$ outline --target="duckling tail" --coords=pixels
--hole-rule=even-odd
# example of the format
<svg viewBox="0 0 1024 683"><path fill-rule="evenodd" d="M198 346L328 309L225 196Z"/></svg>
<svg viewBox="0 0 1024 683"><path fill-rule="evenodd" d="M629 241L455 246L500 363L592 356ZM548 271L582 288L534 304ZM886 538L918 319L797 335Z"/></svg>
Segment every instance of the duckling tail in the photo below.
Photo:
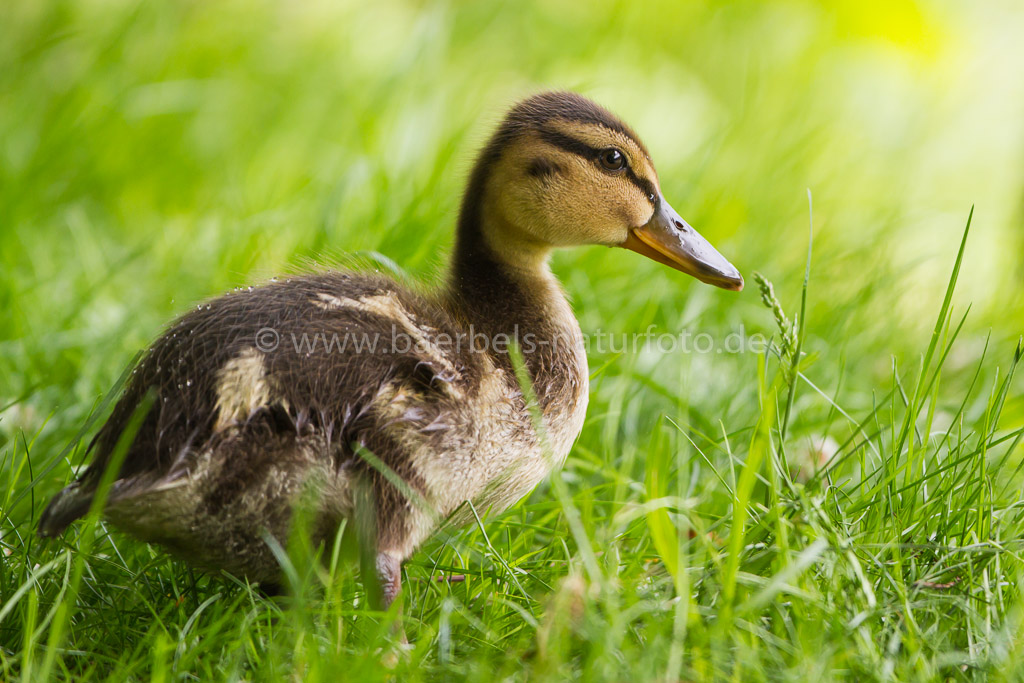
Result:
<svg viewBox="0 0 1024 683"><path fill-rule="evenodd" d="M60 535L74 521L87 513L91 504L94 490L82 490L81 482L76 481L67 486L53 497L41 516L38 526L37 532L40 537L54 537Z"/></svg>

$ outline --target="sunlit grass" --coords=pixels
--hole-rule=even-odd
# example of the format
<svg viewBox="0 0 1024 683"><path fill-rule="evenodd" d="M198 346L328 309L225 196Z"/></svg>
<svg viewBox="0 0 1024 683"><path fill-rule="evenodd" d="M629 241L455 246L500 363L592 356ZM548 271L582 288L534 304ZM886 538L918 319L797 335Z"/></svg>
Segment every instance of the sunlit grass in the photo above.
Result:
<svg viewBox="0 0 1024 683"><path fill-rule="evenodd" d="M394 620L401 618L413 646L394 677L482 680L963 679L1019 676L1024 619L1020 594L1024 412L1019 372L1021 330L1019 196L1024 129L1011 115L1024 100L1019 52L986 59L978 44L1016 37L1021 16L949 15L930 5L855 5L653 3L419 5L396 2L350 4L51 2L0 6L0 570L0 678L380 680ZM314 562L298 544L291 555L293 595L270 600L233 578L204 576L102 525L81 522L59 541L38 542L33 529L45 500L70 478L124 368L171 317L231 287L367 250L384 254L408 274L430 281L442 266L472 153L510 100L544 86L574 87L614 107L647 139L669 200L745 272L749 286L740 296L701 286L619 250L595 248L557 254L555 264L587 333L759 333L775 339L767 354L591 351L592 395L586 426L562 473L504 515L435 539L407 564L402 614L369 613L355 569L330 547ZM752 279L755 269L772 281L780 314L797 323L789 353ZM801 293L807 255L807 187L815 191L814 247L809 286ZM970 237L957 252L968 213L976 202Z"/></svg>

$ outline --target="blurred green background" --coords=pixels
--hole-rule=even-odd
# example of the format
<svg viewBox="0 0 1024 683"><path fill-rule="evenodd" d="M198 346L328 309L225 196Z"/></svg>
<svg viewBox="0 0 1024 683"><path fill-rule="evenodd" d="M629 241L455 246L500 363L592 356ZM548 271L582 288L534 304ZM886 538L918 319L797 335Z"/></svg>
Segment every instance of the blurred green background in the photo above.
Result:
<svg viewBox="0 0 1024 683"><path fill-rule="evenodd" d="M828 434L842 441L854 431L834 414L831 398L860 422L898 377L914 376L928 341L970 209L976 207L955 302L954 321L972 306L965 328L944 365L934 424L941 434L965 402L968 426L987 433L992 384L1004 373L1024 324L1024 7L1017 0L964 2L894 0L686 2L429 2L44 0L0 2L0 471L4 501L22 500L0 520L0 540L17 554L3 586L33 586L26 569L52 555L33 546L29 526L49 493L68 480L81 448L32 490L27 485L73 438L128 363L174 316L235 286L341 261L351 252L378 252L415 277L432 282L443 269L463 185L476 151L513 101L548 87L578 90L617 112L647 141L671 204L747 275L748 288L739 295L710 288L622 250L591 248L558 253L554 262L587 333L645 332L772 333L777 330L750 277L756 269L771 279L790 316L798 309L808 238L808 188L814 195L814 258L808 303L805 374L823 393L800 386L787 448ZM663 467L688 507L672 518L679 528L727 530L734 498L720 472L737 471L759 413L756 354L657 354L593 353L590 417L563 475L599 545L634 559L622 573L626 610L668 584L647 571L656 558L645 524L620 521L633 507L659 495L644 478ZM939 628L904 641L905 671L932 672L915 653L941 658L951 648L1012 660L1014 650L973 650L1004 615L1021 613L1015 591L988 614L988 580L970 584L953 621L945 594L900 613L906 586L935 579L926 561L903 578L900 560L870 563L872 542L989 543L991 526L953 538L954 521L933 534L931 511L904 528L867 488L862 443L831 494L838 509L850 494L872 515L844 521L881 596L859 603L860 566L814 577L847 577L811 600L763 607L797 614L805 638L778 636L778 660L821 662L870 673L894 653L909 614ZM124 567L113 568L105 549L90 560L107 573L93 581L98 599L119 609L82 613L68 657L84 648L132 668L168 638L149 609L179 610L180 655L203 589L168 604L168 586L187 580L176 563L145 570L149 549L132 544ZM544 484L529 503L505 515L494 533L518 526L515 553L531 573L531 610L570 572L558 559L560 514ZM412 582L424 634L448 618L451 595L471 605L458 642L475 647L473 624L492 587L482 579L439 596ZM717 618L718 554L708 536L702 591L690 608L689 652L700 662L702 625ZM533 652L534 630L519 631L520 611L498 614L514 635L481 653L506 653L509 671ZM1024 427L1024 402L1018 375L1003 409L1000 435ZM670 607L658 602L648 626L666 650L679 634ZM1011 490L1001 501L993 544L1023 528ZM959 473L934 502L922 468L922 498L947 509L964 501ZM3 625L0 664L16 659L23 635L10 621ZM124 602L131 603L141 635L109 630ZM771 576L756 547L743 560L743 575ZM792 488L795 527L819 509ZM988 490L986 451L981 448L969 485ZM419 574L450 550L434 544L412 566ZM896 466L883 447L866 456L875 473ZM647 653L651 640L633 638L630 624L616 638ZM873 434L882 442L900 418L893 410ZM39 605L56 605L61 584L46 584ZM1011 582L1019 565L1007 560L992 575ZM860 654L843 653L856 623ZM615 597L595 611L597 624L614 611ZM211 660L198 648L192 665L201 673ZM34 609L11 598L24 624ZM239 623L233 606L221 614L229 628ZM971 382L991 333L979 383ZM683 426L667 437L663 415ZM706 447L698 459L682 435ZM472 529L459 538L483 546ZM494 669L481 658L481 681ZM224 651L244 652L232 639Z"/></svg>

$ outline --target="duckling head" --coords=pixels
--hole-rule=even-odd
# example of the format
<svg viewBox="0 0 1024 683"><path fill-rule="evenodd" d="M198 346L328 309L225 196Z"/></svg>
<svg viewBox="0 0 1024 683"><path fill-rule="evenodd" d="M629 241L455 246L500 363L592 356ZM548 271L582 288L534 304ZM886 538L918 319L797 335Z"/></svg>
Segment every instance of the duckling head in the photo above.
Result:
<svg viewBox="0 0 1024 683"><path fill-rule="evenodd" d="M478 158L463 202L457 248L465 253L485 246L507 263L530 267L532 261L545 261L550 248L584 245L603 245L626 248L715 286L737 291L743 288L743 276L709 242L680 217L664 197L650 155L638 136L615 116L588 99L571 92L546 92L522 101L511 110Z"/></svg>

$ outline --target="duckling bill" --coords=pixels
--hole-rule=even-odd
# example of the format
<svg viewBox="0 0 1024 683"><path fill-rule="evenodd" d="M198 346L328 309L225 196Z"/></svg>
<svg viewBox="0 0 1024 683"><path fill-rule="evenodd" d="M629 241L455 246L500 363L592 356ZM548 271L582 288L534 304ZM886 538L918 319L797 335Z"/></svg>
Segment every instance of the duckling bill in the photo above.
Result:
<svg viewBox="0 0 1024 683"><path fill-rule="evenodd" d="M257 582L276 583L282 573L265 535L286 543L297 502L312 500L312 541L331 540L344 520L357 530L362 546L372 550L383 606L400 591L400 566L444 519L471 501L477 510L502 511L528 493L553 468L561 465L582 427L588 400L588 371L581 330L547 260L553 248L588 245L621 246L719 287L737 291L744 285L740 273L674 211L663 196L651 158L636 134L606 110L578 94L549 91L516 104L479 155L463 198L447 283L437 291L424 292L376 274L340 271L302 276L223 296L177 319L139 361L110 417L91 442L92 463L82 476L55 496L40 518L39 534L55 537L88 511L99 482L128 427L135 429L103 509L108 521L144 541L156 543L199 568L229 571ZM535 340L522 346L523 358L548 436L542 449L506 346L479 342L500 337ZM391 340L397 332L410 341L398 351L352 341Z"/></svg>

